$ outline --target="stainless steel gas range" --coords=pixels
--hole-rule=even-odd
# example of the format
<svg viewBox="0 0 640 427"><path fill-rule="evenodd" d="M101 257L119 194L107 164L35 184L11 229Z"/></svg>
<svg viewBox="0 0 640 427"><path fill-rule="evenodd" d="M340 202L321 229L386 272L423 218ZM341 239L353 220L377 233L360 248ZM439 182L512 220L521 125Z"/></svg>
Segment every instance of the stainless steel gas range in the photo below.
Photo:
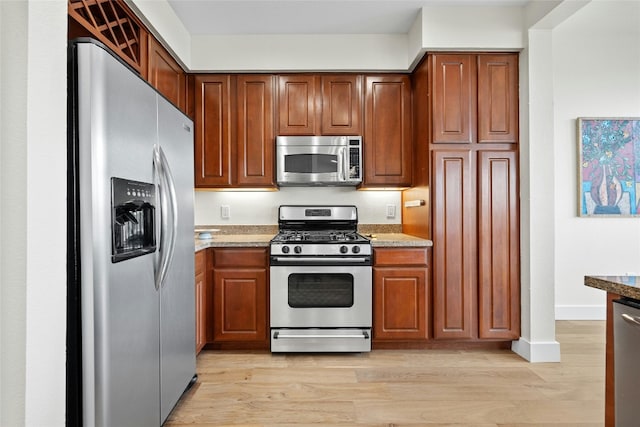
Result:
<svg viewBox="0 0 640 427"><path fill-rule="evenodd" d="M372 251L369 239L357 233L357 208L353 206L312 206L284 205L279 207L279 232L272 240L270 246L270 306L271 352L365 352L371 350L372 300Z"/></svg>

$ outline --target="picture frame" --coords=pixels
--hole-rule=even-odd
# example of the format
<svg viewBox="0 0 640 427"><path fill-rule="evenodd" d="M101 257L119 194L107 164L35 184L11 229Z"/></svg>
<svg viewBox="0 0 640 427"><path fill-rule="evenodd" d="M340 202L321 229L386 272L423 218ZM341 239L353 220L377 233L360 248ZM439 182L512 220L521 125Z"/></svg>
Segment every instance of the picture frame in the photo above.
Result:
<svg viewBox="0 0 640 427"><path fill-rule="evenodd" d="M577 128L579 155L579 216L584 217L633 217L640 216L640 118L577 118Z"/></svg>

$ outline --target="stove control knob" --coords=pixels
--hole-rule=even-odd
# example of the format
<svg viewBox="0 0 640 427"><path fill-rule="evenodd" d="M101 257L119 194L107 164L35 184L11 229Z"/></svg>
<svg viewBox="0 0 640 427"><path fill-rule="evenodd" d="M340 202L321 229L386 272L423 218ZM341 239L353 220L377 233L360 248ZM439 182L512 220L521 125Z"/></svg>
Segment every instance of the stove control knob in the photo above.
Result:
<svg viewBox="0 0 640 427"><path fill-rule="evenodd" d="M348 247L343 245L343 246L340 247L340 253L344 254L348 252Z"/></svg>
<svg viewBox="0 0 640 427"><path fill-rule="evenodd" d="M290 248L287 246L283 246L282 249L282 253L286 254L290 252Z"/></svg>
<svg viewBox="0 0 640 427"><path fill-rule="evenodd" d="M352 251L354 254L358 254L360 251L360 247L358 246L354 246L352 247Z"/></svg>
<svg viewBox="0 0 640 427"><path fill-rule="evenodd" d="M296 246L294 247L294 251L296 254L300 254L302 251L302 247L300 246Z"/></svg>

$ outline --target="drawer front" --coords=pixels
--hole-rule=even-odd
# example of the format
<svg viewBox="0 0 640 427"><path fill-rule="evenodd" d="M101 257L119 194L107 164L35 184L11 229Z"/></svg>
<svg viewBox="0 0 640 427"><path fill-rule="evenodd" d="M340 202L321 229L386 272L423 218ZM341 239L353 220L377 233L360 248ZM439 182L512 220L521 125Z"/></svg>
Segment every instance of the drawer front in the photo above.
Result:
<svg viewBox="0 0 640 427"><path fill-rule="evenodd" d="M217 248L214 250L215 268L242 268L246 267L263 268L267 268L267 248Z"/></svg>
<svg viewBox="0 0 640 427"><path fill-rule="evenodd" d="M374 266L409 265L416 265L427 266L428 262L428 248L424 247L419 247L417 248L374 248Z"/></svg>

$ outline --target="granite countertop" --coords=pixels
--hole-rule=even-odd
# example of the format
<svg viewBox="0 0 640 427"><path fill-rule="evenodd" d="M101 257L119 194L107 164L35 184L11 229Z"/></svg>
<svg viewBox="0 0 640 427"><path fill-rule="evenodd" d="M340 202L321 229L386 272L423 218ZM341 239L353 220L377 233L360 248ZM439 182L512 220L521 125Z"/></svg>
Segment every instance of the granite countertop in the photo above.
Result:
<svg viewBox="0 0 640 427"><path fill-rule="evenodd" d="M405 247L409 246L418 247L428 247L433 246L433 242L430 240L417 237L401 233L373 233L369 234L365 234L365 236L370 238L373 247Z"/></svg>
<svg viewBox="0 0 640 427"><path fill-rule="evenodd" d="M213 234L212 239L201 239L196 236L195 243L195 250L197 251L211 247L268 247L270 241L274 236L274 234Z"/></svg>
<svg viewBox="0 0 640 427"><path fill-rule="evenodd" d="M640 276L585 276L584 280L584 284L590 287L599 289L626 297L640 300Z"/></svg>
<svg viewBox="0 0 640 427"><path fill-rule="evenodd" d="M245 226L230 228L216 228L204 226L197 226L195 232L195 250L197 251L211 247L268 247L270 240L274 237L277 232L277 227L267 226ZM388 231L397 231L384 229L382 233L374 233L369 230L362 234L370 238L373 247L428 247L433 245L431 240L419 238L398 232L385 232ZM198 237L200 232L211 232L211 239L202 239Z"/></svg>

